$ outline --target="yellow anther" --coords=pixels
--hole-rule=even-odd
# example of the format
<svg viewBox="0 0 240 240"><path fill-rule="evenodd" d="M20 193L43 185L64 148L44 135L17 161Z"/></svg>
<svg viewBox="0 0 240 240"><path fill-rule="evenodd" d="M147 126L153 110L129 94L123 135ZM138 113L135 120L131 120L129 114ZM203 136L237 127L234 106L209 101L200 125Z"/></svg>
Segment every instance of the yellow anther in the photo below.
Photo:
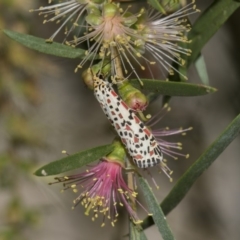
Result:
<svg viewBox="0 0 240 240"><path fill-rule="evenodd" d="M133 222L137 225L142 223L144 221L140 220L137 220L139 221L135 221Z"/></svg>
<svg viewBox="0 0 240 240"><path fill-rule="evenodd" d="M46 39L45 42L48 43L52 43L53 41L53 39L49 38L50 39Z"/></svg>
<svg viewBox="0 0 240 240"><path fill-rule="evenodd" d="M141 57L143 56L138 52L137 51L136 56L140 58Z"/></svg>

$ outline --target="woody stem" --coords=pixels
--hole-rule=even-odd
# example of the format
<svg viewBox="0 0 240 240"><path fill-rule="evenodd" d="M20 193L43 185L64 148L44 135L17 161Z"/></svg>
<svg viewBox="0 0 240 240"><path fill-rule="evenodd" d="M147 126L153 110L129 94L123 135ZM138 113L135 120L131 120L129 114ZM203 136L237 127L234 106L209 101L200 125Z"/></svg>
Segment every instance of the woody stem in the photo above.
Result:
<svg viewBox="0 0 240 240"><path fill-rule="evenodd" d="M121 60L118 53L116 49L116 47L112 47L111 50L111 57L113 62L112 67L116 68L111 72L115 72L116 74L115 79L117 83L121 83L120 80L121 82L124 78L122 67ZM129 172L127 175L127 177L128 187L134 191L135 188L133 172ZM136 210L136 205L135 198L131 196L130 196L132 208L135 210ZM131 167L129 161L127 161L127 168L129 168Z"/></svg>
<svg viewBox="0 0 240 240"><path fill-rule="evenodd" d="M118 53L116 49L116 47L112 47L111 50L111 57L113 62L112 67L116 68L111 72L115 72L116 73L115 80L118 82L122 81L124 78L122 67L121 60Z"/></svg>

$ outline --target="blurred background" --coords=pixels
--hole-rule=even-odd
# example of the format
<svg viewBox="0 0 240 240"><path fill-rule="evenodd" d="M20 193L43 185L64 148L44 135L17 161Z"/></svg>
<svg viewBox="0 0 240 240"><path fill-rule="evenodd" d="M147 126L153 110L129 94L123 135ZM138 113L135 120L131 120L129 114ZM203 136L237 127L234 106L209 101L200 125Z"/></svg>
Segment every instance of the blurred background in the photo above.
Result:
<svg viewBox="0 0 240 240"><path fill-rule="evenodd" d="M54 179L34 177L33 173L37 168L52 161L63 157L61 151L66 149L69 154L111 142L114 137L114 133L91 91L87 89L81 80L81 74L73 73L78 61L49 56L29 50L0 33L0 240L67 240L93 240L97 237L106 240L120 240L128 231L127 217L123 213L117 225L113 228L109 226L101 229L100 222L92 222L90 218L86 217L82 207L71 210L74 195L71 191L60 194L61 185L47 186ZM154 177L160 186L160 190L154 191L161 202L179 178L186 170L217 137L240 111L240 73L239 69L240 59L240 30L239 19L240 11L238 10L206 45L203 50L211 85L219 90L216 94L190 98L176 97L171 100L172 111L159 123L163 127L194 127L182 140L185 153L190 153L190 159L169 160L169 167L174 171L172 184L164 175L156 174ZM177 240L223 240L227 239L236 240L240 239L240 212L239 208L240 196L240 165L239 161L240 151L240 138L238 137L224 152L219 158L198 180L181 203L166 217ZM28 10L43 5L47 5L47 1L13 0L0 0L0 27L45 38L49 37L55 28L54 25L42 25L42 18ZM191 67L188 74L189 82L201 83L194 67ZM157 230L154 226L146 230L149 239L160 239ZM213 1L205 0L196 0L198 7L203 11ZM161 107L161 98L152 104L149 112L159 111ZM144 219L144 214L140 212L140 216ZM144 199L140 197L144 204Z"/></svg>

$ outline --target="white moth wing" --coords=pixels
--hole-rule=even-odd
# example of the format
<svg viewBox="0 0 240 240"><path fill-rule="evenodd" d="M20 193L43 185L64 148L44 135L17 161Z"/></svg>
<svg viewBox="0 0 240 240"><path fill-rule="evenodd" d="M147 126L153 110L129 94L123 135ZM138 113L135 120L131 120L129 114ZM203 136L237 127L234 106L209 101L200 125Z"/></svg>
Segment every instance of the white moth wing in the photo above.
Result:
<svg viewBox="0 0 240 240"><path fill-rule="evenodd" d="M143 168L151 167L161 162L163 158L161 150L157 142L151 132L144 124L136 115L134 111L127 106L125 102L121 99L110 85L111 84L106 84L103 80L99 79L95 87L95 95L101 106L105 114L117 132L123 143L126 147L130 156L132 157L134 162L138 167Z"/></svg>

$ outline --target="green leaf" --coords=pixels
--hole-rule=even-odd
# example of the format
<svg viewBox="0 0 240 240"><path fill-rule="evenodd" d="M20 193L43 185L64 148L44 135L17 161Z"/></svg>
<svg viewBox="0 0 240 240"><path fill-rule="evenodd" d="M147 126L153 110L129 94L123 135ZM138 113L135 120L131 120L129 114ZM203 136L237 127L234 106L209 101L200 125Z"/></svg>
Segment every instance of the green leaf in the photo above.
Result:
<svg viewBox="0 0 240 240"><path fill-rule="evenodd" d="M160 3L159 0L148 0L148 3L154 8L160 12L164 14L166 14L166 12L164 8Z"/></svg>
<svg viewBox="0 0 240 240"><path fill-rule="evenodd" d="M199 76L203 84L208 85L209 85L209 79L206 65L204 59L203 55L200 55L195 62L195 66Z"/></svg>
<svg viewBox="0 0 240 240"><path fill-rule="evenodd" d="M139 184L141 189L143 193L148 207L150 211L153 215L153 218L156 225L163 238L163 240L173 240L175 239L168 224L166 220L166 218L151 189L147 182L144 178L140 177L139 178Z"/></svg>
<svg viewBox="0 0 240 240"><path fill-rule="evenodd" d="M144 232L141 227L142 226L136 225L134 225L131 220L130 223L130 240L147 240L147 238Z"/></svg>
<svg viewBox="0 0 240 240"><path fill-rule="evenodd" d="M113 150L113 145L106 145L102 146L83 151L73 155L68 156L59 160L57 160L46 165L38 169L35 173L35 175L40 176L47 176L59 174L68 171L82 167L90 163L99 159L104 156L105 156Z"/></svg>
<svg viewBox="0 0 240 240"><path fill-rule="evenodd" d="M198 84L194 84L179 82L175 82L159 80L143 79L140 80L144 83L142 88L138 81L139 80L135 79L134 80L130 80L131 84L135 87L141 89L151 91L152 93L156 93L164 95L173 96L196 96L203 95L216 92L217 91L215 88Z"/></svg>
<svg viewBox="0 0 240 240"><path fill-rule="evenodd" d="M210 167L210 166L227 147L240 133L240 113L229 125L222 133L208 148L190 168L186 172L178 181L175 185L171 191L161 204L163 211L166 215L174 209L180 202L185 196L192 186L202 173ZM143 229L147 228L153 224L153 220L149 217L144 220L142 225Z"/></svg>
<svg viewBox="0 0 240 240"><path fill-rule="evenodd" d="M14 40L31 49L37 50L38 51L44 53L61 57L72 58L83 58L86 56L85 53L86 50L75 48L58 43L55 42L51 43L46 43L46 40L41 38L35 37L30 35L24 34L19 33L8 30L3 30L4 33L9 37Z"/></svg>
<svg viewBox="0 0 240 240"><path fill-rule="evenodd" d="M240 5L240 3L238 3L232 0L219 0L213 2L201 15L196 21L193 26L191 31L189 32L188 37L192 42L189 44L189 48L193 51L192 52L191 56L187 57L186 58L186 66L188 66L193 62L196 60L199 55L202 48L217 31Z"/></svg>

